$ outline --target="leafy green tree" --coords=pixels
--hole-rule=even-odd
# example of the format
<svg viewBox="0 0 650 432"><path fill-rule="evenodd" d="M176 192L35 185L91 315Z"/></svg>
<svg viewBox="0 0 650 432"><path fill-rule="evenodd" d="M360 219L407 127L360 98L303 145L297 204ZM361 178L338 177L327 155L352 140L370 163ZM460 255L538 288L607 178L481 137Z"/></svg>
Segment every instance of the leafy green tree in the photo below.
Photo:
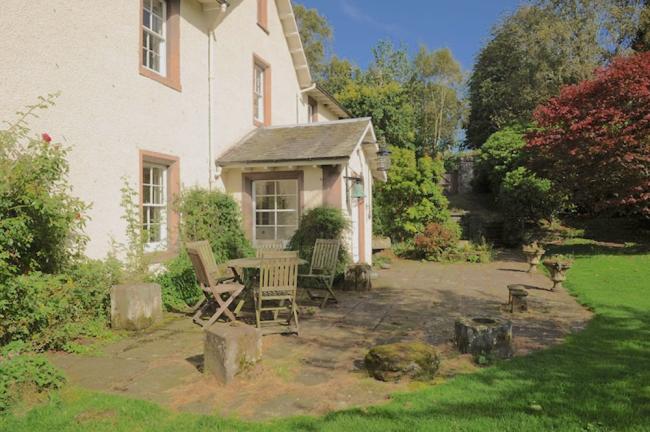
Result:
<svg viewBox="0 0 650 432"><path fill-rule="evenodd" d="M314 8L307 8L300 4L294 4L294 11L304 49L311 72L316 79L321 79L326 68L325 58L330 46L332 38L332 29L326 18L319 14L318 10Z"/></svg>
<svg viewBox="0 0 650 432"><path fill-rule="evenodd" d="M403 46L395 47L390 40L380 40L375 47L372 48L373 59L364 77L367 82L376 84L382 86L391 82L396 82L402 84L406 83L412 79L414 71L412 62L410 61L407 49Z"/></svg>
<svg viewBox="0 0 650 432"><path fill-rule="evenodd" d="M378 137L383 138L390 144L400 147L413 148L415 121L415 114L405 87L394 81L379 85L372 85L357 81L346 86L337 96L340 102L356 117L371 117Z"/></svg>
<svg viewBox="0 0 650 432"><path fill-rule="evenodd" d="M558 94L561 87L568 84L574 84L591 77L597 67L606 63L615 55L626 52L639 28L642 11L640 0L539 0L531 6L523 6L493 29L491 40L480 51L469 84L469 96L471 107L467 129L466 146L474 148L480 147L493 132L514 123L527 123L531 121L534 108L539 104Z"/></svg>
<svg viewBox="0 0 650 432"><path fill-rule="evenodd" d="M417 107L416 114L416 135L417 147L422 153L430 155L436 152L445 150L454 143L464 111L464 105L459 95L460 87L463 81L463 75L460 64L456 60L448 48L431 51L422 45L414 59L415 76L409 87L413 104Z"/></svg>
<svg viewBox="0 0 650 432"><path fill-rule="evenodd" d="M346 59L341 59L334 55L326 65L324 68L321 84L323 88L332 94L337 95L342 92L345 87L358 80L361 75L361 72L359 68Z"/></svg>
<svg viewBox="0 0 650 432"><path fill-rule="evenodd" d="M640 13L639 23L635 37L631 47L637 52L646 51L650 51L650 0L644 0L644 4L643 8Z"/></svg>
<svg viewBox="0 0 650 432"><path fill-rule="evenodd" d="M523 149L526 144L523 128L520 126L514 126L505 128L492 134L483 146L478 150L476 158L477 162L477 178L487 181L489 190L496 195L499 191L504 178L511 171L522 164L523 160Z"/></svg>
<svg viewBox="0 0 650 432"><path fill-rule="evenodd" d="M379 234L386 235L397 241L412 239L416 234L423 232L426 225L432 222L443 223L449 221L448 202L442 191L440 181L444 173L444 165L440 158L434 159L427 156L417 159L415 151L402 148L392 147L392 166L388 174L388 182L375 185L374 200L373 223L376 230Z"/></svg>

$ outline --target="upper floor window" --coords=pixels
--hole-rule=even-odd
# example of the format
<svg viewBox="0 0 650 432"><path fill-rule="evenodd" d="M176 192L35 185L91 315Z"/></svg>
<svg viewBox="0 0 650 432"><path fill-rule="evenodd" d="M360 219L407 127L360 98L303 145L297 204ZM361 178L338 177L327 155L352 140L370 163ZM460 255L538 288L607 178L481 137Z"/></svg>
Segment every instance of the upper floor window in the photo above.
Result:
<svg viewBox="0 0 650 432"><path fill-rule="evenodd" d="M142 11L143 22L142 47L143 51L142 62L143 66L164 76L166 73L166 40L165 35L166 31L167 9L167 3L163 0L143 0L143 13Z"/></svg>
<svg viewBox="0 0 650 432"><path fill-rule="evenodd" d="M268 33L268 0L257 0L257 23L262 29Z"/></svg>
<svg viewBox="0 0 650 432"><path fill-rule="evenodd" d="M254 58L253 79L253 116L254 124L258 126L267 126L271 124L270 101L270 66L257 57Z"/></svg>
<svg viewBox="0 0 650 432"><path fill-rule="evenodd" d="M160 82L165 85L179 91L181 90L180 77L180 0L140 0L141 8L140 43L140 74Z"/></svg>

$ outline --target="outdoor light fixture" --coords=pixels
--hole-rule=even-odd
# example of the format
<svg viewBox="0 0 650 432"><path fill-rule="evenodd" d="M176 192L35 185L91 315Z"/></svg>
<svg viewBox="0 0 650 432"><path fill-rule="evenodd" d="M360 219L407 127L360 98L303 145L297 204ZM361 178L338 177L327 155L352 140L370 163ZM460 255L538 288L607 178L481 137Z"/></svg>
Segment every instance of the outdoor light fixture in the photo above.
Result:
<svg viewBox="0 0 650 432"><path fill-rule="evenodd" d="M361 177L357 177L345 176L345 179L353 182L350 189L350 194L351 198L355 198L357 199L364 198L365 194L363 180Z"/></svg>
<svg viewBox="0 0 650 432"><path fill-rule="evenodd" d="M384 171L384 172L389 170L391 165L391 159L390 157L391 153L387 146L384 138L382 138L379 144L379 150L377 153L377 167L378 171Z"/></svg>
<svg viewBox="0 0 650 432"><path fill-rule="evenodd" d="M363 198L365 197L364 186L361 178L357 179L354 179L354 182L352 186L352 198L356 198L358 199Z"/></svg>

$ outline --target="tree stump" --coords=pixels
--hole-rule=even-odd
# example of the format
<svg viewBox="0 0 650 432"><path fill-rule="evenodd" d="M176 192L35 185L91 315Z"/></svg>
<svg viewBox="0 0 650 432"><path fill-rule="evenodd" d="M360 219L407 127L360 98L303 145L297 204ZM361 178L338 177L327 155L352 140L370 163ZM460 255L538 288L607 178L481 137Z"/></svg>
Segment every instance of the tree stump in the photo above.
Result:
<svg viewBox="0 0 650 432"><path fill-rule="evenodd" d="M510 358L514 354L514 350L512 338L512 322L496 318L476 317L474 318L460 318L455 321L455 341L458 348L461 353L470 353L476 357L481 356L492 356L498 358Z"/></svg>

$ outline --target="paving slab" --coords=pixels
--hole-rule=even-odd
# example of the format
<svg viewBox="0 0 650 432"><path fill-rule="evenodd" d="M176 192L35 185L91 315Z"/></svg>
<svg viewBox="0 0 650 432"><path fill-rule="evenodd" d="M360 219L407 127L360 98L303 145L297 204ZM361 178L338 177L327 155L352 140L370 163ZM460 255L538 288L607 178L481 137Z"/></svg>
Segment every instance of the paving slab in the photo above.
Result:
<svg viewBox="0 0 650 432"><path fill-rule="evenodd" d="M512 319L517 356L561 342L566 335L583 329L591 314L563 289L550 293L552 282L541 274L528 274L524 257L512 252L488 264L442 264L395 260L390 269L380 270L371 292L342 291L336 294L340 302L301 319L300 336L270 335L263 338L263 360L225 386L203 373L203 331L185 315L167 315L164 323L106 346L98 356L54 353L50 355L54 363L64 370L71 383L89 389L149 400L180 411L219 414L257 420L289 415L322 414L335 410L386 402L392 392L409 390L409 383L385 383L369 378L362 368L362 361L369 348L377 344L419 340L435 345L442 357L439 376L446 377L477 370L469 356L459 354L450 342L454 335L454 320L460 316L488 316ZM511 315L503 305L507 301L509 284L522 284L528 289L529 312Z"/></svg>

